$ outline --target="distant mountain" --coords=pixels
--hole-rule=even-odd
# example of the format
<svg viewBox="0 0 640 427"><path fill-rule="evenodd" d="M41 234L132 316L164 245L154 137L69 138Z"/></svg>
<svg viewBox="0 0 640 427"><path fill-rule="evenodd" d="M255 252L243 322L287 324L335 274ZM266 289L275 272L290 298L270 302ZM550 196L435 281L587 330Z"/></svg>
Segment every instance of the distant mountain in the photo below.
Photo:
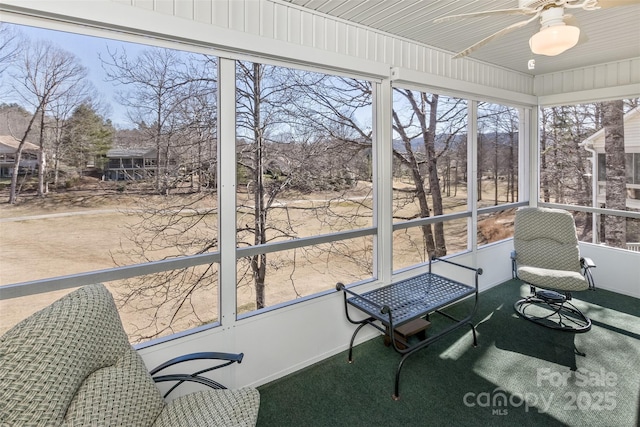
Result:
<svg viewBox="0 0 640 427"><path fill-rule="evenodd" d="M413 152L424 152L424 143L422 137L416 137L411 141L411 145ZM445 148L445 144L446 138L450 135L436 135L436 150L440 151ZM395 151L402 153L406 152L404 144L401 140L397 139L393 139L393 147ZM465 144L467 138L466 134L460 134L453 137L452 145Z"/></svg>
<svg viewBox="0 0 640 427"><path fill-rule="evenodd" d="M482 135L481 143L485 141L492 143L497 140L499 145L508 145L512 139L508 133L501 133L489 132ZM412 151L416 153L420 152L424 152L424 147L422 137L416 137L411 142ZM441 134L436 136L436 150L441 152L445 147L445 142L448 135ZM450 142L451 146L457 146L460 144L466 144L467 134L460 134L454 136L452 141ZM393 139L393 147L395 151L402 153L406 152L404 144L400 139ZM517 132L515 137L517 141Z"/></svg>

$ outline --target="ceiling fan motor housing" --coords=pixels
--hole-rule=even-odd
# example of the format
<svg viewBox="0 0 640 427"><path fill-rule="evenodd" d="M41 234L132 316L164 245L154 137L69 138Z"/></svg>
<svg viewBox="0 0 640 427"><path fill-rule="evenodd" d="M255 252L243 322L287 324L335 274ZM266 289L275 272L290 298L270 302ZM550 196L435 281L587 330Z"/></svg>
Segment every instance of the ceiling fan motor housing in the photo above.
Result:
<svg viewBox="0 0 640 427"><path fill-rule="evenodd" d="M532 9L536 10L544 7L550 5L555 5L558 3L565 3L564 1L560 2L553 0L519 0L519 8L524 9Z"/></svg>
<svg viewBox="0 0 640 427"><path fill-rule="evenodd" d="M512 24L486 37L453 56L454 59L465 56L495 39L515 30L525 26L539 18L540 30L530 38L529 43L532 53L550 56L555 56L573 47L578 43L580 36L580 29L574 17L565 13L565 9L583 9L589 11L600 9L604 5L604 0L518 0L518 8L482 11L452 15L437 18L434 22L444 22L449 20L470 18L504 14L512 14L529 15L529 18ZM605 7L610 7L640 2L640 0L608 0Z"/></svg>
<svg viewBox="0 0 640 427"><path fill-rule="evenodd" d="M564 20L564 9L561 7L554 7L543 10L540 16L540 20L541 28L544 28L557 25L565 25Z"/></svg>

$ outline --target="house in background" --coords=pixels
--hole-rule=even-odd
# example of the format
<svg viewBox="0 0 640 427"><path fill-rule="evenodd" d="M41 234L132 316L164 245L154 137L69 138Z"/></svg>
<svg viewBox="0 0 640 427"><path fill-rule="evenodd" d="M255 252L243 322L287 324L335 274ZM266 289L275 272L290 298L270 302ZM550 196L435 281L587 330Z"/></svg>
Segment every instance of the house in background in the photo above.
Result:
<svg viewBox="0 0 640 427"><path fill-rule="evenodd" d="M640 210L640 107L637 107L625 114L624 121L625 166L627 178L627 190L626 205L628 209ZM606 208L606 174L605 151L605 136L604 129L602 129L583 141L580 145L592 153L593 176L598 177L594 182L593 194L594 194L594 206Z"/></svg>
<svg viewBox="0 0 640 427"><path fill-rule="evenodd" d="M10 178L15 164L15 160L20 141L11 135L0 135L0 178ZM35 173L38 168L39 147L33 143L25 142L23 148L19 165L19 174L31 173Z"/></svg>
<svg viewBox="0 0 640 427"><path fill-rule="evenodd" d="M106 155L107 159L104 174L104 179L112 181L133 180L138 180L147 178L154 175L157 167L157 150L154 148L147 148L127 149L117 148L108 150Z"/></svg>

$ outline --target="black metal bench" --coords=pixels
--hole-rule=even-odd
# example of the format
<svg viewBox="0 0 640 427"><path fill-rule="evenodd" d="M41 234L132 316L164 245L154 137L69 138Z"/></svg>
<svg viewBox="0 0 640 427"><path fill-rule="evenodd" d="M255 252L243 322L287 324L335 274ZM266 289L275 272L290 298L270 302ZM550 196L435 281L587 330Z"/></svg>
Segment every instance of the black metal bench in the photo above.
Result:
<svg viewBox="0 0 640 427"><path fill-rule="evenodd" d="M360 294L346 288L343 283L338 283L336 288L343 291L346 316L349 322L358 325L352 336L350 343L348 361L352 363L352 350L356 335L364 326L369 325L388 335L390 343L397 352L403 355L397 367L393 399L399 399L399 382L401 370L406 359L412 354L462 326L468 325L472 328L474 346L478 346L475 328L471 320L476 311L478 298L478 276L482 274L482 268L476 269L444 259L433 257L429 263L429 271L420 275L399 281L377 289ZM427 317L434 312L438 313L455 322L436 334L406 345L399 346L396 337L396 328L422 317ZM474 271L475 286L470 286L430 272L433 259ZM467 316L462 319L457 319L441 310L447 306L474 294L474 304ZM368 315L364 320L353 320L349 315L349 304Z"/></svg>

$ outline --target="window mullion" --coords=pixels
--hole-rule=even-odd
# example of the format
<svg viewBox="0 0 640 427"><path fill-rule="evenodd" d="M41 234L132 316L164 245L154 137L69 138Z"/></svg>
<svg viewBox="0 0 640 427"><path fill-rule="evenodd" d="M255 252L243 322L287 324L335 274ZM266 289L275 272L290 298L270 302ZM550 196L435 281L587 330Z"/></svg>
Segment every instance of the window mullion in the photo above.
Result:
<svg viewBox="0 0 640 427"><path fill-rule="evenodd" d="M218 100L218 168L219 246L221 254L221 259L219 273L219 293L218 298L221 324L226 327L236 321L236 285L237 281L236 254L236 163L235 136L236 116L235 93L236 89L235 80L235 61L220 57L218 68L219 83Z"/></svg>

